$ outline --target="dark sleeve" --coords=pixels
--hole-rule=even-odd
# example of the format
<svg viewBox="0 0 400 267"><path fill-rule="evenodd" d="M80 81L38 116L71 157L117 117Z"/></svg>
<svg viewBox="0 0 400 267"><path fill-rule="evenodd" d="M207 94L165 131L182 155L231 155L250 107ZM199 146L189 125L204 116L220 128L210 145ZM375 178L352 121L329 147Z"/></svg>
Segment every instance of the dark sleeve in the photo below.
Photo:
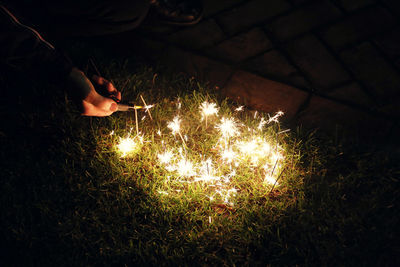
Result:
<svg viewBox="0 0 400 267"><path fill-rule="evenodd" d="M25 72L41 76L41 77L53 82L65 80L70 72L73 66L70 60L56 49L50 43L43 39L39 33L35 29L23 24L4 6L0 2L0 60L1 64L19 71Z"/></svg>

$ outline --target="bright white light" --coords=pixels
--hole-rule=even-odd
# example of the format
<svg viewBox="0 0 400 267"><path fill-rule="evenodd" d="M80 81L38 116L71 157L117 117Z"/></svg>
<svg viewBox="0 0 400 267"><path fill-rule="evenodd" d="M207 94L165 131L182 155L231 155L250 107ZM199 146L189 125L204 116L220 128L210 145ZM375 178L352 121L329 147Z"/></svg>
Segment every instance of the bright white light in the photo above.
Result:
<svg viewBox="0 0 400 267"><path fill-rule="evenodd" d="M244 106L240 106L234 110L237 111L240 112L238 111L243 111Z"/></svg>
<svg viewBox="0 0 400 267"><path fill-rule="evenodd" d="M214 175L215 173L214 167L212 162L211 159L207 159L206 161L202 161L201 163L200 172L200 176L195 178L195 181L201 181L208 182L218 180L221 178Z"/></svg>
<svg viewBox="0 0 400 267"><path fill-rule="evenodd" d="M166 164L170 163L174 156L174 154L170 151L165 151L164 153L158 154L158 158L160 162L160 163L165 164Z"/></svg>
<svg viewBox="0 0 400 267"><path fill-rule="evenodd" d="M179 174L179 175L189 177L194 175L195 174L194 170L193 163L188 160L184 159L181 159L177 164L177 170Z"/></svg>
<svg viewBox="0 0 400 267"><path fill-rule="evenodd" d="M250 141L239 142L238 144L238 147L240 151L241 152L248 155L250 154L254 154L256 152L257 146L257 141L255 140L252 140Z"/></svg>
<svg viewBox="0 0 400 267"><path fill-rule="evenodd" d="M274 116L269 118L268 123L274 122L279 123L279 119L278 121L279 117L280 117L284 115L284 112L280 111L278 111Z"/></svg>
<svg viewBox="0 0 400 267"><path fill-rule="evenodd" d="M121 138L119 143L117 147L120 152L122 152L122 156L120 157L125 157L127 154L132 152L136 149L137 145L138 144L134 141L135 140L129 137L125 137L127 138Z"/></svg>
<svg viewBox="0 0 400 267"><path fill-rule="evenodd" d="M226 138L232 137L238 135L239 133L237 126L237 124L233 118L222 118L220 124L219 124L215 127L218 128L220 131L223 137Z"/></svg>
<svg viewBox="0 0 400 267"><path fill-rule="evenodd" d="M179 116L175 116L173 120L173 121L168 122L167 127L171 129L173 134L174 134L174 135L180 131L180 127L181 119L180 120Z"/></svg>
<svg viewBox="0 0 400 267"><path fill-rule="evenodd" d="M276 184L274 185L279 185L275 178L270 176L271 175L266 175L264 179L264 182L272 185Z"/></svg>
<svg viewBox="0 0 400 267"><path fill-rule="evenodd" d="M266 120L262 117L259 124L257 128L261 131L262 129L265 125L266 123L267 125L267 121L264 121Z"/></svg>
<svg viewBox="0 0 400 267"><path fill-rule="evenodd" d="M206 117L212 115L217 114L219 109L218 109L216 104L214 103L210 103L206 101L201 104L200 108L202 116L202 120Z"/></svg>
<svg viewBox="0 0 400 267"><path fill-rule="evenodd" d="M222 159L228 163L231 163L236 157L236 153L231 149L224 149L221 154Z"/></svg>

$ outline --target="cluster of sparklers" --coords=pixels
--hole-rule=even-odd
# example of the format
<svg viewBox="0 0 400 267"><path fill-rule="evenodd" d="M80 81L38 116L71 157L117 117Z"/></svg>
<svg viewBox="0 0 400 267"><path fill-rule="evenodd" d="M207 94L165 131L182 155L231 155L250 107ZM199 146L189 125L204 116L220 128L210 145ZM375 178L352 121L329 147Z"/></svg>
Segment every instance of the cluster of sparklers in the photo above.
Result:
<svg viewBox="0 0 400 267"><path fill-rule="evenodd" d="M166 187L160 187L158 194L166 196L186 190L193 184L203 189L203 194L212 201L219 201L229 205L234 205L234 198L241 189L236 187L238 180L245 176L257 181L265 187L273 187L277 186L285 164L285 153L278 141L278 132L273 136L266 134L266 128L278 122L283 113L279 111L273 116L264 117L255 112L253 118L254 128L240 122L234 115L228 116L219 115L220 109L216 103L205 101L198 108L199 114L197 124L193 125L194 116L188 114L189 118L182 115L180 101L177 105L178 112L173 116L172 120L166 122L164 129L155 131L156 137L153 142L159 142L160 151L152 151L157 160L154 164L156 168L160 168L164 174ZM145 134L141 134L138 129L138 121L136 116L136 135L122 138L116 146L122 157L128 157L140 152L150 139ZM238 107L231 113L238 114L243 111L243 107ZM213 136L209 139L199 138L200 134ZM192 132L197 134L191 138L188 134ZM151 116L149 108L145 110ZM200 149L205 147L207 151Z"/></svg>

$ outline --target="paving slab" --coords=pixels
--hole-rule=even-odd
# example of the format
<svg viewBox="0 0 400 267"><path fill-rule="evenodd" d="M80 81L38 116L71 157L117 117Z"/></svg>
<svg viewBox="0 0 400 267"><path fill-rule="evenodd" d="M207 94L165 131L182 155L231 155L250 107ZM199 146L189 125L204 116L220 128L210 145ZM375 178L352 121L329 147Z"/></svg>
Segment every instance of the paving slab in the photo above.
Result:
<svg viewBox="0 0 400 267"><path fill-rule="evenodd" d="M218 20L228 34L234 34L245 29L250 26L256 25L270 18L278 15L286 11L291 7L289 3L283 0L271 0L267 1L263 0L255 0L251 1L247 1L242 5L237 7L218 16Z"/></svg>
<svg viewBox="0 0 400 267"><path fill-rule="evenodd" d="M303 88L311 87L293 65L288 62L284 55L277 50L271 50L245 63L243 67L254 72L262 75L271 79L279 81L285 81L290 84Z"/></svg>
<svg viewBox="0 0 400 267"><path fill-rule="evenodd" d="M349 103L351 105L355 105L369 109L373 109L376 108L376 104L373 100L362 88L358 83L354 82L351 83L337 88L336 88L327 94L327 96L331 97L340 101Z"/></svg>
<svg viewBox="0 0 400 267"><path fill-rule="evenodd" d="M172 46L171 46L166 49L164 53L161 57L161 62L168 63L169 67L174 68L179 71L182 71L199 79L205 81L209 82L211 86L215 86L220 87L224 86L233 72L233 68L228 65L222 63L203 56L194 54Z"/></svg>
<svg viewBox="0 0 400 267"><path fill-rule="evenodd" d="M386 130L392 123L400 120L400 1L394 0L236 0L205 0L205 19L198 24L190 27L156 27L156 30L143 32L145 40L140 42L152 56L161 55L164 64L175 68L221 88L223 94L251 108L274 113L281 108L295 124L302 123L311 127L319 127L331 132L338 124L353 130L384 136Z"/></svg>
<svg viewBox="0 0 400 267"><path fill-rule="evenodd" d="M320 31L322 38L334 49L340 49L349 44L366 38L384 30L396 23L396 20L389 11L379 6L372 6L368 8L360 10L352 14L332 25L328 26Z"/></svg>
<svg viewBox="0 0 400 267"><path fill-rule="evenodd" d="M307 108L300 113L297 122L303 125L307 128L318 128L330 133L334 134L337 129L345 129L347 133L351 133L351 135L355 135L363 139L371 138L371 140L378 138L385 138L389 133L393 125L391 121L384 118L371 115L367 113L333 101L317 96L313 96L310 101Z"/></svg>
<svg viewBox="0 0 400 267"><path fill-rule="evenodd" d="M307 5L295 10L287 15L281 16L273 21L266 25L266 29L272 33L278 40L284 41L288 39L309 31L316 27L338 18L342 15L339 9L333 4L329 1L322 0L322 1L313 2Z"/></svg>
<svg viewBox="0 0 400 267"><path fill-rule="evenodd" d="M337 0L336 3L340 6L347 11L353 11L376 3L378 1L374 0L350 0L352 1L346 0Z"/></svg>
<svg viewBox="0 0 400 267"><path fill-rule="evenodd" d="M247 0L203 0L204 12L204 16L207 18L216 14L224 10L228 9L246 1Z"/></svg>
<svg viewBox="0 0 400 267"><path fill-rule="evenodd" d="M386 104L391 102L394 97L399 95L400 91L400 78L399 74L380 54L370 43L364 43L356 47L346 50L341 53L342 58L348 65L357 77L369 90L376 98L379 104Z"/></svg>
<svg viewBox="0 0 400 267"><path fill-rule="evenodd" d="M251 108L270 113L273 113L278 111L282 111L286 114L285 119L292 120L300 108L308 98L309 94L296 88L278 82L263 78L245 71L237 71L232 77L225 87L222 90L224 95L234 100Z"/></svg>
<svg viewBox="0 0 400 267"><path fill-rule="evenodd" d="M178 45L193 49L199 49L204 47L211 46L224 39L225 35L214 19L207 19L194 26L183 29L168 36L167 40Z"/></svg>
<svg viewBox="0 0 400 267"><path fill-rule="evenodd" d="M285 46L286 49L296 63L307 75L313 83L314 88L313 89L318 91L325 92L338 85L349 80L350 78L348 74L324 45L313 35L308 35L295 40Z"/></svg>
<svg viewBox="0 0 400 267"><path fill-rule="evenodd" d="M397 0L382 0L382 1L387 7L398 15L400 15L400 2Z"/></svg>
<svg viewBox="0 0 400 267"><path fill-rule="evenodd" d="M254 29L231 38L210 49L205 52L213 57L218 58L235 63L241 62L251 57L261 53L267 50L272 48L272 44L260 28L254 28Z"/></svg>
<svg viewBox="0 0 400 267"><path fill-rule="evenodd" d="M392 59L396 59L400 57L400 28L398 25L397 27L389 32L387 32L382 35L378 36L374 39L374 43L388 56Z"/></svg>

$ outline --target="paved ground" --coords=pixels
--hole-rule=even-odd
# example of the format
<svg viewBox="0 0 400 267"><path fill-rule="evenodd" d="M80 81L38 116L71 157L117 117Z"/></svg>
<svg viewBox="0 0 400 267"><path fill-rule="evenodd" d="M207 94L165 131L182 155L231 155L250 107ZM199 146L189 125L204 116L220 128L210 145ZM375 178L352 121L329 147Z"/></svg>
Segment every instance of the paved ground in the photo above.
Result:
<svg viewBox="0 0 400 267"><path fill-rule="evenodd" d="M141 28L135 41L145 47L149 55L200 79L207 80L225 95L250 107L268 112L282 110L286 112L286 119L293 125L304 125L308 127L318 127L331 132L341 126L354 133L373 133L373 138L397 138L400 114L400 1L396 0L317 0L204 0L205 10L205 17L199 24L186 28L158 26L148 22Z"/></svg>

